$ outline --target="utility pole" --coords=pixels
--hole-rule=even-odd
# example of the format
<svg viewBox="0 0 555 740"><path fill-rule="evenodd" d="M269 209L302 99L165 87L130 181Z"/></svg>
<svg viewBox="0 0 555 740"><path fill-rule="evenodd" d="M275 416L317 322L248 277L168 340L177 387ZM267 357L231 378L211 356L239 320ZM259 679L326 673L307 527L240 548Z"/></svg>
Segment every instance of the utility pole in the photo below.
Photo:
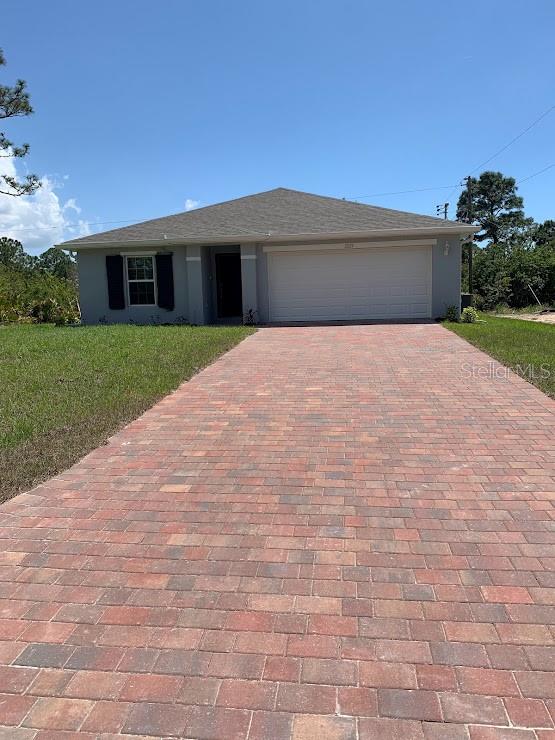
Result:
<svg viewBox="0 0 555 740"><path fill-rule="evenodd" d="M440 216L442 211L443 211L443 217L446 221L448 217L448 211L449 203L445 202L447 203L436 205L436 213L439 217Z"/></svg>
<svg viewBox="0 0 555 740"><path fill-rule="evenodd" d="M471 297L472 302L473 286L473 240L470 238L468 248L468 291ZM472 180L471 176L467 176L463 182L465 182L467 187L467 194L468 198L467 205L467 215L468 223L473 224L473 211L472 188Z"/></svg>

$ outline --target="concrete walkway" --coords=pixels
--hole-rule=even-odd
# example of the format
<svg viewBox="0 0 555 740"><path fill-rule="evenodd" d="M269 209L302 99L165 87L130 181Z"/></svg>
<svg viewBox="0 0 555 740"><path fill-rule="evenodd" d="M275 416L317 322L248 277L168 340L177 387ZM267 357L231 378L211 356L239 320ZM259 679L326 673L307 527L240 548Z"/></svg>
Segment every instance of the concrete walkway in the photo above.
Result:
<svg viewBox="0 0 555 740"><path fill-rule="evenodd" d="M437 324L263 328L67 472L0 508L0 721L0 738L35 740L135 736L248 740L453 740L554 740L555 708L555 403Z"/></svg>

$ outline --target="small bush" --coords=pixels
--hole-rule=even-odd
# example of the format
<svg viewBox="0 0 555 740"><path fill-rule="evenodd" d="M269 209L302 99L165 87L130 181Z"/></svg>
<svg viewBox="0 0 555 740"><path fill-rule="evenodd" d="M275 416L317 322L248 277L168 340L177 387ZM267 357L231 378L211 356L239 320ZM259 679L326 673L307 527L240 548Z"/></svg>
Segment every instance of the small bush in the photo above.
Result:
<svg viewBox="0 0 555 740"><path fill-rule="evenodd" d="M464 323L475 323L478 318L478 314L477 310L473 307L469 306L464 309L461 314L461 321Z"/></svg>
<svg viewBox="0 0 555 740"><path fill-rule="evenodd" d="M456 306L454 305L449 305L446 310L445 317L446 320L450 322L457 322L458 320L458 311Z"/></svg>
<svg viewBox="0 0 555 740"><path fill-rule="evenodd" d="M484 299L480 294L476 293L473 294L473 299L472 301L473 305L478 311L485 310L485 303Z"/></svg>
<svg viewBox="0 0 555 740"><path fill-rule="evenodd" d="M243 318L243 325L248 326L255 326L258 322L257 318L258 312L250 307L245 314Z"/></svg>

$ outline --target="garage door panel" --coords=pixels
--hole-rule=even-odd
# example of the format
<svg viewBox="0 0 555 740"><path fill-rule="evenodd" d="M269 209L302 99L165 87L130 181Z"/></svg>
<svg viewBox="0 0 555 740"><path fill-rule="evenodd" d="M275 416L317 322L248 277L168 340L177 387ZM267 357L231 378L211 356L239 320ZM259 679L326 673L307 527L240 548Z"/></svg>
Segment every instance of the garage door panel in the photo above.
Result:
<svg viewBox="0 0 555 740"><path fill-rule="evenodd" d="M430 316L430 302L431 284L429 247L384 248L331 251L297 251L268 254L270 319L275 321L332 320L406 318L424 318Z"/></svg>

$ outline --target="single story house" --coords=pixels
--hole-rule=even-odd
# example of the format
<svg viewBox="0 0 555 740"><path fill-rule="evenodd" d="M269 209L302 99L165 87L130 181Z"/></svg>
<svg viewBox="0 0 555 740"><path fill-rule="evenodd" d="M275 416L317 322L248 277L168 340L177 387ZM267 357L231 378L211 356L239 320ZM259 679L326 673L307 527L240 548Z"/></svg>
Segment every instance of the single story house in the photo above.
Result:
<svg viewBox="0 0 555 740"><path fill-rule="evenodd" d="M197 324L251 320L260 323L282 322L423 319L443 316L448 306L460 306L461 240L477 229L466 224L281 188L69 241L57 246L77 252L82 318L87 325L102 322L186 322Z"/></svg>

